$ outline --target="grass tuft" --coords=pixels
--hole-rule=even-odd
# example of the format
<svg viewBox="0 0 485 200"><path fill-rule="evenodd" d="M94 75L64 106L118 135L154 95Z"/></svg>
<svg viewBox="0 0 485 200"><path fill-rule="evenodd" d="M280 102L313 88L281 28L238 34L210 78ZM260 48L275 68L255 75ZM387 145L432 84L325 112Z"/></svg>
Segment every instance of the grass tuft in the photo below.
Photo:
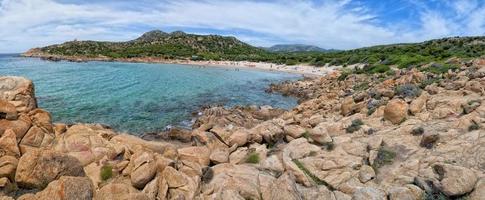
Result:
<svg viewBox="0 0 485 200"><path fill-rule="evenodd" d="M350 126L346 128L346 132L348 133L352 133L359 130L363 124L364 124L362 120L358 119L354 119L356 120L353 120Z"/></svg>
<svg viewBox="0 0 485 200"><path fill-rule="evenodd" d="M248 155L246 159L246 163L251 163L256 164L260 162L260 158L258 153L257 152L253 152L249 154Z"/></svg>
<svg viewBox="0 0 485 200"><path fill-rule="evenodd" d="M101 167L100 174L101 180L105 181L109 179L113 176L112 168L113 167L109 165L105 165Z"/></svg>

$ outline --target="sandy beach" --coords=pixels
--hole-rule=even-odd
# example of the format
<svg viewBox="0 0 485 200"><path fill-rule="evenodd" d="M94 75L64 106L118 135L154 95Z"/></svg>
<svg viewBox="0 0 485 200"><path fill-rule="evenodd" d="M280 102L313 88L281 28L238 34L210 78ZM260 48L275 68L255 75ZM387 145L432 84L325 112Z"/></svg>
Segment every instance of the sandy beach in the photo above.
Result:
<svg viewBox="0 0 485 200"><path fill-rule="evenodd" d="M204 61L182 60L170 60L154 57L132 58L116 58L116 59L105 57L89 57L67 56L62 56L46 54L34 51L30 51L23 54L21 56L30 57L37 57L42 59L56 61L65 60L75 62L100 61L114 62L126 62L149 63L175 64L205 66L210 67L239 68L253 69L258 70L272 71L301 74L307 76L323 76L331 72L336 70L339 66L331 66L319 67L303 64L288 66L289 65L261 62L239 61Z"/></svg>

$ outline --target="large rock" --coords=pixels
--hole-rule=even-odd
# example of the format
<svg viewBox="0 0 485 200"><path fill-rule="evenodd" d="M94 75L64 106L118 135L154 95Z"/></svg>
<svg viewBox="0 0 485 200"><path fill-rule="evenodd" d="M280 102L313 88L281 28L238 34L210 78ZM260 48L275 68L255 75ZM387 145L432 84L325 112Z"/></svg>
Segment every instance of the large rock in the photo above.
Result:
<svg viewBox="0 0 485 200"><path fill-rule="evenodd" d="M140 192L128 184L119 183L115 182L111 182L103 187L96 193L95 200L115 200L113 199L120 200L149 200L148 196L144 193Z"/></svg>
<svg viewBox="0 0 485 200"><path fill-rule="evenodd" d="M25 188L34 188L41 189L47 186L47 184L62 176L85 176L84 170L79 160L71 156L58 152L50 150L35 150L27 153L22 156L19 161L15 177L15 179L19 186Z"/></svg>
<svg viewBox="0 0 485 200"><path fill-rule="evenodd" d="M354 100L352 96L349 96L343 99L340 110L342 115L345 116L349 115L353 110L353 108L355 104Z"/></svg>
<svg viewBox="0 0 485 200"><path fill-rule="evenodd" d="M419 113L425 109L426 107L426 102L429 96L427 92L422 92L422 94L417 98L412 101L409 107L409 111L414 115Z"/></svg>
<svg viewBox="0 0 485 200"><path fill-rule="evenodd" d="M483 199L485 196L485 178L481 178L477 183L474 190L470 195L470 200L483 200Z"/></svg>
<svg viewBox="0 0 485 200"><path fill-rule="evenodd" d="M5 76L0 78L0 99L7 101L15 106L17 111L26 113L33 109L37 107L34 91L34 87L32 81L21 77Z"/></svg>
<svg viewBox="0 0 485 200"><path fill-rule="evenodd" d="M109 159L116 157L116 151L113 145L107 140L100 136L100 135L97 131L90 127L85 125L75 125L70 127L66 132L58 137L58 141L54 145L54 149L72 156L76 158L85 166L91 163L99 160L106 156Z"/></svg>
<svg viewBox="0 0 485 200"><path fill-rule="evenodd" d="M282 175L275 181L274 181L271 187L271 199L291 200L296 199L302 199L302 195L299 192L293 176L287 173L286 173Z"/></svg>
<svg viewBox="0 0 485 200"><path fill-rule="evenodd" d="M306 131L306 129L298 125L286 125L288 126L284 126L283 131L284 129L285 133L293 138L298 138L302 136Z"/></svg>
<svg viewBox="0 0 485 200"><path fill-rule="evenodd" d="M244 146L248 141L250 134L246 129L240 129L235 131L229 136L229 140L228 142L230 146L236 145L239 146Z"/></svg>
<svg viewBox="0 0 485 200"><path fill-rule="evenodd" d="M111 138L110 142L113 143L127 146L130 150L134 151L137 149L142 148L164 155L166 152L175 150L175 146L172 144L164 142L148 141L142 139L136 136L127 134L120 134Z"/></svg>
<svg viewBox="0 0 485 200"><path fill-rule="evenodd" d="M20 157L20 151L17 144L16 134L11 129L7 129L4 133L0 138L0 157L6 155L8 155L16 157Z"/></svg>
<svg viewBox="0 0 485 200"><path fill-rule="evenodd" d="M423 191L418 187L414 185L408 185L405 187L394 187L390 189L389 188L388 194L389 192L389 199L392 200L411 200L422 199L423 197Z"/></svg>
<svg viewBox="0 0 485 200"><path fill-rule="evenodd" d="M185 160L198 163L202 166L208 166L210 162L210 151L207 147L203 146L197 147L193 146L195 147L187 147L178 149L178 153L180 161L181 160Z"/></svg>
<svg viewBox="0 0 485 200"><path fill-rule="evenodd" d="M386 106L384 110L384 117L385 119L390 121L394 124L398 124L402 122L406 119L408 111L408 104L404 101L400 99L392 99Z"/></svg>
<svg viewBox="0 0 485 200"><path fill-rule="evenodd" d="M386 193L381 190L375 188L369 187L361 187L363 188L359 188L353 193L352 200L387 200Z"/></svg>
<svg viewBox="0 0 485 200"><path fill-rule="evenodd" d="M0 158L0 178L5 177L9 178L10 180L14 180L16 170L18 163L18 159L12 156L3 156L1 157Z"/></svg>
<svg viewBox="0 0 485 200"><path fill-rule="evenodd" d="M22 154L24 154L29 151L43 147L49 146L54 139L55 136L53 132L48 132L47 130L37 126L32 126L22 139L19 144L20 150Z"/></svg>
<svg viewBox="0 0 485 200"><path fill-rule="evenodd" d="M31 126L31 122L30 118L26 115L22 115L16 120L12 120L0 119L0 135L2 135L7 129L11 129L15 132L17 139L17 141L20 141L24 136L27 132Z"/></svg>
<svg viewBox="0 0 485 200"><path fill-rule="evenodd" d="M89 178L85 177L79 177L63 176L58 179L48 184L48 185L43 191L39 192L34 195L28 195L23 197L19 199L26 200L89 200L93 199L94 195L93 187Z"/></svg>
<svg viewBox="0 0 485 200"><path fill-rule="evenodd" d="M435 165L434 168L438 175L442 178L440 182L441 184L441 188L442 192L448 196L456 196L465 194L471 192L474 188L475 184L477 183L478 179L477 175L471 170L460 166L456 166L447 164L440 165Z"/></svg>
<svg viewBox="0 0 485 200"><path fill-rule="evenodd" d="M17 119L18 115L17 111L15 106L8 102L4 100L0 99L0 119L15 120Z"/></svg>
<svg viewBox="0 0 485 200"><path fill-rule="evenodd" d="M139 151L134 154L131 158L130 164L132 167L131 175L130 176L132 185L137 188L141 189L141 188L145 187L146 184L153 179L156 173L157 169L157 163L155 162L155 158L152 153L151 153L144 151Z"/></svg>

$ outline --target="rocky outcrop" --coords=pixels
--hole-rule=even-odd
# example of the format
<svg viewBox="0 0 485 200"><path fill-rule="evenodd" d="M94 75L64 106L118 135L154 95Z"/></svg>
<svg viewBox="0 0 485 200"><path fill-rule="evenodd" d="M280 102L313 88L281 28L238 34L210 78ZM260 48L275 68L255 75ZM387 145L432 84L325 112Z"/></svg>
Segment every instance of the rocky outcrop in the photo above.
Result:
<svg viewBox="0 0 485 200"><path fill-rule="evenodd" d="M417 199L430 198L453 199L459 198L482 199L484 187L485 131L484 65L472 63L464 63L460 69L437 75L416 70L397 70L385 76L362 74L352 74L340 79L335 75L272 85L273 92L282 88L287 94L301 96L300 104L288 112L264 106L240 107L233 108L213 107L205 109L192 130L172 130L159 137L146 136L150 141L128 134L120 134L106 127L94 124L54 125L48 112L36 107L33 86L30 81L14 77L1 78L0 87L0 196L19 197L23 199L260 199L392 199Z"/></svg>

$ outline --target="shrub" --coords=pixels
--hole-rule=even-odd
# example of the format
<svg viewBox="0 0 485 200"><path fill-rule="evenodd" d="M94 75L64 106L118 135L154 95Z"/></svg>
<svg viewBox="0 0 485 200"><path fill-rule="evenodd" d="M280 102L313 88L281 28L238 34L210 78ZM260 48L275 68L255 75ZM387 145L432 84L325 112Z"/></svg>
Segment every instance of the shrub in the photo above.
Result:
<svg viewBox="0 0 485 200"><path fill-rule="evenodd" d="M109 179L113 176L112 167L113 166L108 165L104 165L103 167L102 165L100 172L100 176L101 180L105 181Z"/></svg>
<svg viewBox="0 0 485 200"><path fill-rule="evenodd" d="M422 135L424 132L424 128L422 127L415 127L417 128L413 128L411 132L412 135Z"/></svg>
<svg viewBox="0 0 485 200"><path fill-rule="evenodd" d="M346 128L346 132L348 133L352 133L359 130L364 123L360 119L357 119L353 120L350 126Z"/></svg>
<svg viewBox="0 0 485 200"><path fill-rule="evenodd" d="M396 155L396 153L387 147L381 146L378 151L378 153L376 159L375 159L373 164L372 167L376 170L385 165L392 164L394 159Z"/></svg>
<svg viewBox="0 0 485 200"><path fill-rule="evenodd" d="M404 97L410 97L414 98L419 96L421 93L421 89L417 86L413 84L406 84L404 85L400 85L396 87L395 91L397 95Z"/></svg>
<svg viewBox="0 0 485 200"><path fill-rule="evenodd" d="M260 158L258 153L256 152L252 152L249 154L248 155L246 159L246 163L251 163L256 164L260 162Z"/></svg>
<svg viewBox="0 0 485 200"><path fill-rule="evenodd" d="M335 144L332 142L334 141L330 142L328 142L321 145L324 146L327 151L331 151L335 148Z"/></svg>

